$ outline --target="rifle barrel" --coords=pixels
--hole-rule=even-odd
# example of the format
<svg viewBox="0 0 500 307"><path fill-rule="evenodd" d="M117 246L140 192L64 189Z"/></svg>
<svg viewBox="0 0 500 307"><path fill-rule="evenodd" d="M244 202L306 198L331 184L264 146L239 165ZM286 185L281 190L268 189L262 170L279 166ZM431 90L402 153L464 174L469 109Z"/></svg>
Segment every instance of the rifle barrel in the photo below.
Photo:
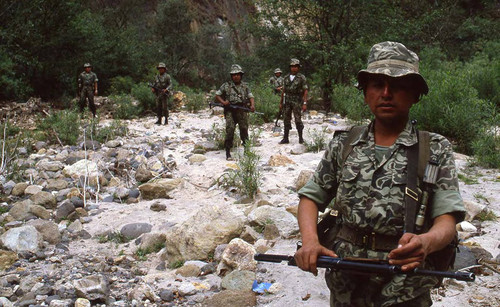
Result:
<svg viewBox="0 0 500 307"><path fill-rule="evenodd" d="M460 272L434 271L421 269L417 268L412 271L402 271L401 267L399 266L382 263L370 263L359 261L343 260L342 258L338 258L326 256L319 256L317 260L317 267L348 271L360 273L387 274L423 275L428 276L451 278L464 281L475 281L475 274L467 272ZM255 254L254 259L258 261L273 262L275 263L288 262L288 265L297 266L293 256L284 255L262 254Z"/></svg>

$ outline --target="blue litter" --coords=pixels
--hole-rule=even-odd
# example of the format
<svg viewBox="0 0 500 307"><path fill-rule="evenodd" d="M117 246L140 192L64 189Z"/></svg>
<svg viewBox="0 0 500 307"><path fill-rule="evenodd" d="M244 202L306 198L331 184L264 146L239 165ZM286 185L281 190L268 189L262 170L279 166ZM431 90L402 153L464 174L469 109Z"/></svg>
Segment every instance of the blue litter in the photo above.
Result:
<svg viewBox="0 0 500 307"><path fill-rule="evenodd" d="M272 284L271 283L267 283L263 282L264 283L258 283L257 280L254 280L252 287L252 289L254 292L262 294L269 291L269 287L270 288Z"/></svg>

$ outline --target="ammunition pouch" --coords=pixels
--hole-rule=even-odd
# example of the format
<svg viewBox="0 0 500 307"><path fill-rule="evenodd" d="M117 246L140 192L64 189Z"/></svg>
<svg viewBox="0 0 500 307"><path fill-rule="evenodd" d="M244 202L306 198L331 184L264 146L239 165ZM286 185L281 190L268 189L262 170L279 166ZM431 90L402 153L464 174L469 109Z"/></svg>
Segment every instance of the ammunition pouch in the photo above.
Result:
<svg viewBox="0 0 500 307"><path fill-rule="evenodd" d="M325 212L325 213L317 225L318 238L321 245L331 249L333 246L334 242L341 227L341 220L337 210L332 210Z"/></svg>

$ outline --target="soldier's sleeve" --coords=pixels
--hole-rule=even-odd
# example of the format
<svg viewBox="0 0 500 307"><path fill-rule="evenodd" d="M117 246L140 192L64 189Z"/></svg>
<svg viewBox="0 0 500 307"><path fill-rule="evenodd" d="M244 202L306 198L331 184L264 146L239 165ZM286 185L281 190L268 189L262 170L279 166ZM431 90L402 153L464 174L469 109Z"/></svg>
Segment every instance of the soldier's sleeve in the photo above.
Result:
<svg viewBox="0 0 500 307"><path fill-rule="evenodd" d="M250 98L254 98L254 96L252 92L251 91L250 87L247 86L247 97Z"/></svg>
<svg viewBox="0 0 500 307"><path fill-rule="evenodd" d="M431 217L434 218L443 214L451 214L455 216L457 223L463 221L465 214L465 210L459 190L458 178L451 143L443 137L437 134L431 134L431 140L430 142L431 156L436 155L439 160L439 170L436 184L433 190L434 195L431 206Z"/></svg>
<svg viewBox="0 0 500 307"><path fill-rule="evenodd" d="M302 88L304 90L308 90L308 86L306 77L303 75L302 76L303 81Z"/></svg>
<svg viewBox="0 0 500 307"><path fill-rule="evenodd" d="M226 83L223 83L220 88L216 91L215 95L223 97L226 95L224 95L226 92Z"/></svg>
<svg viewBox="0 0 500 307"><path fill-rule="evenodd" d="M99 81L97 76L94 72L94 82L98 82Z"/></svg>
<svg viewBox="0 0 500 307"><path fill-rule="evenodd" d="M172 81L170 75L167 74L166 78L167 80L167 90L170 91L172 87Z"/></svg>
<svg viewBox="0 0 500 307"><path fill-rule="evenodd" d="M82 77L81 73L78 77L78 84L81 85L82 83Z"/></svg>
<svg viewBox="0 0 500 307"><path fill-rule="evenodd" d="M342 136L338 135L335 135L330 142L312 178L298 191L299 197L304 196L314 201L320 211L324 211L336 194L338 186L338 175L337 177L338 163L337 158L339 153Z"/></svg>

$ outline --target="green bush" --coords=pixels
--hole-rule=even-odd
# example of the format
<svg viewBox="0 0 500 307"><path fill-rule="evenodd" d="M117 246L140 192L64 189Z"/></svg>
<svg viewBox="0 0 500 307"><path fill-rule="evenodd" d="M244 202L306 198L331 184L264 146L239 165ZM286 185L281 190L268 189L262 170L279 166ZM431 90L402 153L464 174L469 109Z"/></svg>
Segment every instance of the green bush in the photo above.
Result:
<svg viewBox="0 0 500 307"><path fill-rule="evenodd" d="M348 86L337 84L333 88L333 93L332 104L331 108L332 112L342 114L340 115L345 116L354 123L360 123L367 119L372 117L371 113L364 101L363 92L350 85Z"/></svg>
<svg viewBox="0 0 500 307"><path fill-rule="evenodd" d="M265 114L263 115L257 115L255 114L250 117L251 124L259 125L263 122L272 122L276 119L279 109L280 96L273 94L272 90L267 83L259 83L251 86L252 93L254 94L256 112L260 112Z"/></svg>
<svg viewBox="0 0 500 307"><path fill-rule="evenodd" d="M324 127L320 130L315 129L311 130L309 129L307 130L308 138L305 139L305 145L307 149L307 151L312 152L318 152L322 150L326 147L327 143L325 139L327 134L327 129L328 128Z"/></svg>
<svg viewBox="0 0 500 307"><path fill-rule="evenodd" d="M123 76L119 76L111 78L110 83L110 91L111 93L116 95L121 94L130 94L133 87L135 85L133 80L132 77L128 76L122 77Z"/></svg>
<svg viewBox="0 0 500 307"><path fill-rule="evenodd" d="M46 117L40 120L37 127L44 139L53 142L51 143L56 143L58 138L64 145L75 145L79 136L80 118L78 112L71 110L63 110L61 111L56 111L51 113Z"/></svg>
<svg viewBox="0 0 500 307"><path fill-rule="evenodd" d="M93 139L99 141L100 143L104 143L110 140L112 140L120 136L124 136L128 134L128 129L126 125L119 120L113 120L109 126L99 126L96 121L92 121L92 135Z"/></svg>
<svg viewBox="0 0 500 307"><path fill-rule="evenodd" d="M207 105L206 98L206 94L203 92L199 92L191 90L187 90L189 91L183 91L186 96L186 102L185 106L189 112L194 113L196 113L201 110L206 108L208 104Z"/></svg>
<svg viewBox="0 0 500 307"><path fill-rule="evenodd" d="M156 111L156 97L154 93L152 93L151 88L145 83L134 84L131 90L131 94L134 98L138 100L140 106L143 111L151 110Z"/></svg>
<svg viewBox="0 0 500 307"><path fill-rule="evenodd" d="M137 118L139 114L140 114L142 110L141 106L137 104L137 105L133 103L133 97L129 95L113 95L109 97L114 104L114 108L115 110L112 116L116 119L128 119Z"/></svg>
<svg viewBox="0 0 500 307"><path fill-rule="evenodd" d="M209 136L209 140L212 141L216 144L218 149L224 149L225 147L225 140L226 134L225 125L217 123L212 124L212 129L213 133ZM241 143L241 139L239 133L239 129L236 129L235 132L233 140L233 146L237 146Z"/></svg>
<svg viewBox="0 0 500 307"><path fill-rule="evenodd" d="M500 168L500 135L489 132L484 132L474 141L472 146L474 150L474 157L478 164L484 167L493 168Z"/></svg>

